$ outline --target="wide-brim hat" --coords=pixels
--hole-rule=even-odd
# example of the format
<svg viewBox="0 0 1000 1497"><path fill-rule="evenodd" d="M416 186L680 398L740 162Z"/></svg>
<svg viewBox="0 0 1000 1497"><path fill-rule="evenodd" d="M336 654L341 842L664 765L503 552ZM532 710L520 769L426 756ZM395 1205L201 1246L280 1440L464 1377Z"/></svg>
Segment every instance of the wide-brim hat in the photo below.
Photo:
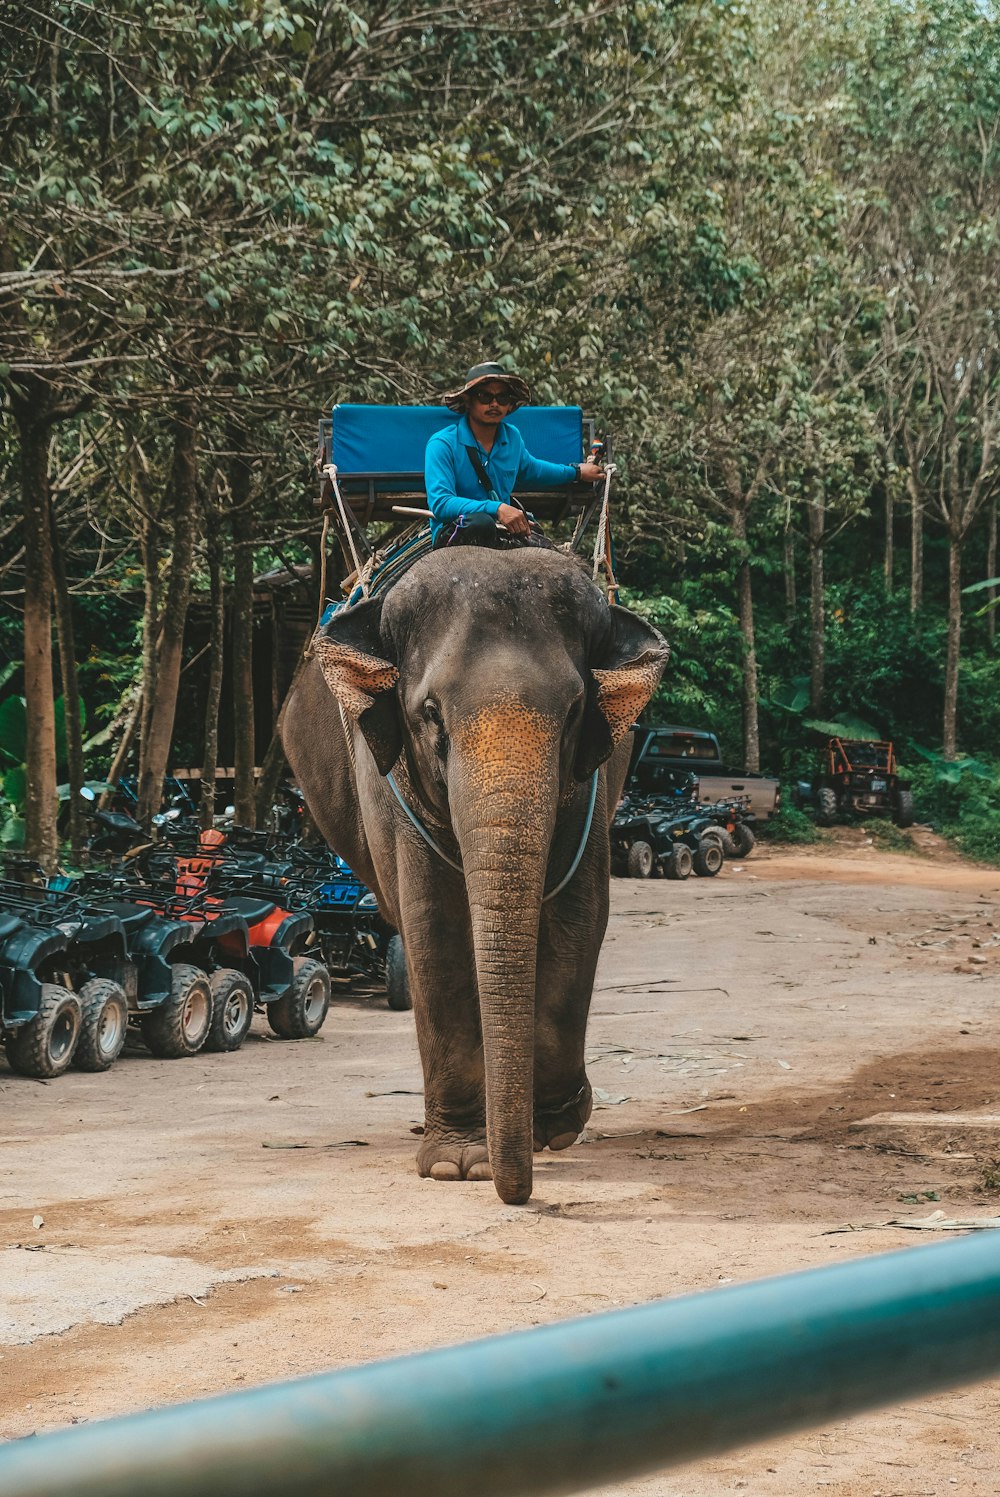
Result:
<svg viewBox="0 0 1000 1497"><path fill-rule="evenodd" d="M468 371L465 384L459 389L448 392L442 397L444 402L451 410L458 410L462 408L470 391L480 384L488 380L496 380L502 382L510 392L514 409L531 401L531 392L527 383L521 376L506 369L498 363L487 362L475 365Z"/></svg>

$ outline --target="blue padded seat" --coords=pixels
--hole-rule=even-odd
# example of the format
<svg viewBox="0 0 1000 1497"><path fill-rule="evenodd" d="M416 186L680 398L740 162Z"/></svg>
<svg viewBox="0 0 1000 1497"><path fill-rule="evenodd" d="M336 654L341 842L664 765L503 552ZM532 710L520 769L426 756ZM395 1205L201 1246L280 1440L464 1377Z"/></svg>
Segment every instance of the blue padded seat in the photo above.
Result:
<svg viewBox="0 0 1000 1497"><path fill-rule="evenodd" d="M415 478L422 487L426 443L434 432L457 423L458 415L443 406L382 406L344 403L332 408L332 449L330 458L347 488L350 475L400 475L400 488L411 488ZM583 415L580 406L524 406L507 418L521 433L529 453L545 461L576 464L583 459ZM392 488L392 483L380 483L379 488Z"/></svg>

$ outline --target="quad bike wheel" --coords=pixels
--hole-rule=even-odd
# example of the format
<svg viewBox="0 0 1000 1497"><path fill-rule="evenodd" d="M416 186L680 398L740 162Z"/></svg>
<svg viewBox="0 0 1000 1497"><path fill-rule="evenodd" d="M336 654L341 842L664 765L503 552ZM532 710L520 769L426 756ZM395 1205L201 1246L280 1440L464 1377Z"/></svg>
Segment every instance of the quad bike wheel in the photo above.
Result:
<svg viewBox="0 0 1000 1497"><path fill-rule="evenodd" d="M143 1015L140 1022L142 1036L154 1057L168 1059L191 1056L201 1050L209 1033L213 1015L213 999L208 977L201 969L187 964L178 964L173 968L171 992L159 1006Z"/></svg>
<svg viewBox="0 0 1000 1497"><path fill-rule="evenodd" d="M721 845L716 838L706 837L700 840L698 848L693 855L693 869L696 875L703 877L713 877L717 875L723 866L724 856Z"/></svg>
<svg viewBox="0 0 1000 1497"><path fill-rule="evenodd" d="M666 877L675 880L685 880L692 874L693 860L691 849L685 843L677 842L668 856L664 858L663 863L664 872Z"/></svg>
<svg viewBox="0 0 1000 1497"><path fill-rule="evenodd" d="M831 827L836 820L838 809L836 793L833 789L826 787L818 789L816 796L816 823L825 827Z"/></svg>
<svg viewBox="0 0 1000 1497"><path fill-rule="evenodd" d="M756 839L752 828L744 823L738 823L731 835L735 848L734 856L741 859L747 858L755 845Z"/></svg>
<svg viewBox="0 0 1000 1497"><path fill-rule="evenodd" d="M637 840L629 847L627 861L627 872L629 877L636 878L649 878L653 871L655 859L652 847L645 840Z"/></svg>
<svg viewBox="0 0 1000 1497"><path fill-rule="evenodd" d="M914 824L915 814L913 795L910 790L897 790L893 807L893 819L896 825L901 828L909 828Z"/></svg>
<svg viewBox="0 0 1000 1497"><path fill-rule="evenodd" d="M67 988L54 984L43 984L39 1011L32 1020L9 1033L6 1040L7 1061L13 1071L21 1075L39 1079L48 1079L65 1073L72 1061L80 1033L82 1013L79 997Z"/></svg>
<svg viewBox="0 0 1000 1497"><path fill-rule="evenodd" d="M254 1008L254 990L250 979L243 973L234 969L221 968L212 973L210 980L212 995L212 1020L204 1046L204 1050L217 1053L235 1051L241 1046L252 1024Z"/></svg>
<svg viewBox="0 0 1000 1497"><path fill-rule="evenodd" d="M731 834L726 827L719 827L719 839L725 858L733 858L738 856L738 848L734 834Z"/></svg>
<svg viewBox="0 0 1000 1497"><path fill-rule="evenodd" d="M412 1009L412 998L410 993L403 941L399 934L393 934L388 944L386 954L386 981L388 1004L393 1011L407 1011Z"/></svg>
<svg viewBox="0 0 1000 1497"><path fill-rule="evenodd" d="M87 1072L104 1072L117 1060L125 1044L128 1022L128 1006L125 994L119 983L109 979L93 978L83 985L79 994L82 1016L79 1038L73 1058L73 1066Z"/></svg>
<svg viewBox="0 0 1000 1497"><path fill-rule="evenodd" d="M291 986L281 997L267 1005L267 1019L274 1033L285 1039L303 1039L315 1036L324 1023L330 1003L331 987L328 970L322 962L309 958L302 961L296 971Z"/></svg>

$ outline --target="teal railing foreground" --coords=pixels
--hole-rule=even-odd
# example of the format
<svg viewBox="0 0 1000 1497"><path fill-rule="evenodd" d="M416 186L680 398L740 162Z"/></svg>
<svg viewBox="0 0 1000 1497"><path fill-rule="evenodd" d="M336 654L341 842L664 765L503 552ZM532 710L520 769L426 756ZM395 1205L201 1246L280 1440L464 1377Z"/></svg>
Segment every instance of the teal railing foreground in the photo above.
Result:
<svg viewBox="0 0 1000 1497"><path fill-rule="evenodd" d="M507 1497L582 1491L911 1397L1000 1374L1000 1232L990 1231L958 1240L666 1301L92 1425L0 1447L0 1492L5 1497L353 1497Z"/></svg>

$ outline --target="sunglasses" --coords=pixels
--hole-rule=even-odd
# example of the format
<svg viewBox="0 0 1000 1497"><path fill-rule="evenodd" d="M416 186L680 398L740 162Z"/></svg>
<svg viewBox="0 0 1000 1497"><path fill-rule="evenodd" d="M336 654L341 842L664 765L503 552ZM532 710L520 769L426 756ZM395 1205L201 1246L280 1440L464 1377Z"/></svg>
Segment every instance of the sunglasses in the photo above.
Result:
<svg viewBox="0 0 1000 1497"><path fill-rule="evenodd" d="M473 393L473 398L478 404L489 405L495 403L502 406L509 406L513 404L509 391L477 391Z"/></svg>

